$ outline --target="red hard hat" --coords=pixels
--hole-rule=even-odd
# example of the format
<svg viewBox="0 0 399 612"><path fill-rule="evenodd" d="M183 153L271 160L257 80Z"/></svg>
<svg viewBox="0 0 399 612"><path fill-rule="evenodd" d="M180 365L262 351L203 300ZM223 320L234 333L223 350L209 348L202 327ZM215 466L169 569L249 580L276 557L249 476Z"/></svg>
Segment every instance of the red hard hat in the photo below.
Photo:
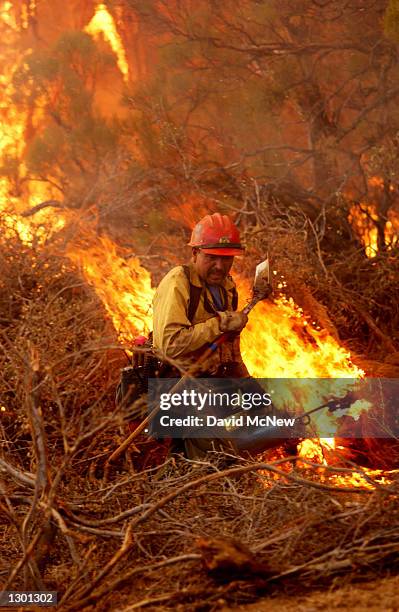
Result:
<svg viewBox="0 0 399 612"><path fill-rule="evenodd" d="M197 223L193 230L189 246L201 248L205 253L209 254L225 256L231 256L240 255L244 249L240 242L240 235L238 229L231 219L226 215L222 215L218 213L206 216Z"/></svg>

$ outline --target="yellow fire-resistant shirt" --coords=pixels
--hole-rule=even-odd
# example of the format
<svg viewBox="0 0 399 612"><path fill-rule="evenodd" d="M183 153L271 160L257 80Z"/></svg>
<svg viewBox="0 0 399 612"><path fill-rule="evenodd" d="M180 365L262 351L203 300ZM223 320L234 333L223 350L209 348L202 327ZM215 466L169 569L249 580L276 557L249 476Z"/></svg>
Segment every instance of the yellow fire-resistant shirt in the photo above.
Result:
<svg viewBox="0 0 399 612"><path fill-rule="evenodd" d="M169 271L160 283L154 297L153 306L153 339L154 347L163 355L177 361L184 367L196 362L205 349L222 333L219 326L219 319L216 315L216 307L213 313L206 310L204 296L206 291L209 305L214 303L211 293L195 270L194 266L190 264L190 283L203 289L192 323L188 318L188 312L190 293L190 288L188 280L182 266L178 266ZM226 342L219 347L208 363L206 370L211 373L215 372L219 365L233 362L238 364L236 376L249 376L244 364L243 364L239 346L239 335L232 341ZM227 294L227 310L232 310L232 303L235 285L231 278L227 278L223 284Z"/></svg>

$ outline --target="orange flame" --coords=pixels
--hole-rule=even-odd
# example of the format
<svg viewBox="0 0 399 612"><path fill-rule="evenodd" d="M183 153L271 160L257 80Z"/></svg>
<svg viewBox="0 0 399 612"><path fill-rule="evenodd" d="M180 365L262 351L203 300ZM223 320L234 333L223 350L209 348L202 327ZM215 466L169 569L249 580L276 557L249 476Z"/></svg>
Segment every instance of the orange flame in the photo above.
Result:
<svg viewBox="0 0 399 612"><path fill-rule="evenodd" d="M280 298L274 304L267 302L260 303L250 314L248 324L241 334L241 342L243 357L252 376L259 377L302 378L327 377L336 378L355 378L361 375L362 371L352 364L349 353L344 349L325 331L320 331L309 325L300 309L294 305L293 301Z"/></svg>
<svg viewBox="0 0 399 612"><path fill-rule="evenodd" d="M151 280L149 272L143 268L138 260L120 249L107 237L97 237L94 232L90 235L86 233L89 243L82 248L70 243L67 254L69 258L80 266L85 278L94 289L102 301L112 320L121 341L130 345L138 334L147 334L151 328L152 320L151 304L154 291L151 287Z"/></svg>
<svg viewBox="0 0 399 612"><path fill-rule="evenodd" d="M361 203L360 206L351 206L348 218L359 237L365 249L366 256L372 258L376 256L378 252L378 233L377 228L374 223L380 220L376 204L371 203ZM385 223L384 232L384 238L385 244L389 249L397 243L399 234L399 215L393 210L388 210L388 219ZM378 190L384 189L384 182L382 178L377 176L373 176L368 179L368 185ZM393 191L393 186L391 185L389 190Z"/></svg>
<svg viewBox="0 0 399 612"><path fill-rule="evenodd" d="M279 388L278 398L280 403L273 401L277 408L289 409L297 414L323 404L333 383L321 380L327 378L339 379L334 384L338 398L351 389L353 379L364 376L364 372L352 363L350 354L342 347L325 331L319 330L308 323L302 311L290 300L279 298L274 302L261 302L251 311L248 324L241 334L241 349L244 360L251 375L258 378L272 378L295 379L303 378L318 379L317 385L298 385L298 382L287 380ZM335 448L335 438L310 438L302 441L298 448L299 456L326 466L333 457ZM326 425L337 427L336 418L325 410L315 414L312 420L314 435ZM344 475L334 475L333 482L342 486L370 486L362 476ZM362 410L367 410L371 406L366 402L355 402L348 411L356 419ZM237 281L240 291L248 294L248 286L247 282ZM375 477L382 475L382 470L364 470L366 475L372 472ZM321 473L320 478L325 479L326 475Z"/></svg>
<svg viewBox="0 0 399 612"><path fill-rule="evenodd" d="M361 204L361 209L357 206L352 206L350 209L349 220L359 237L365 249L366 257L371 258L376 257L378 250L378 233L373 221L378 221L378 217L375 205L365 204Z"/></svg>
<svg viewBox="0 0 399 612"><path fill-rule="evenodd" d="M117 58L117 63L125 81L128 81L129 73L129 67L125 51L114 20L104 3L99 3L96 8L95 13L89 24L86 26L85 31L95 38L102 35L111 47Z"/></svg>
<svg viewBox="0 0 399 612"><path fill-rule="evenodd" d="M18 25L14 16L11 2L2 2L0 6L0 25L5 25L5 34L2 42L7 46L0 58L1 69L0 80L1 97L0 150L0 161L6 165L11 162L11 167L17 160L20 164L15 171L19 177L19 183L24 185L24 195L16 192L10 179L7 175L0 177L0 211L4 211L2 217L10 231L16 231L24 242L31 243L40 236L48 235L50 227L44 228L43 224L48 214L45 210L36 215L34 220L21 218L18 214L28 205L32 206L55 197L55 189L41 181L33 182L27 180L27 170L25 165L22 161L25 148L25 133L27 122L27 112L18 111L9 101L15 92L13 81L14 72L18 64L17 60L22 61L24 57L30 50L23 52L16 58L15 47L17 38L19 34ZM31 0L25 8L31 16L35 10L35 2ZM57 223L51 222L52 231L58 230L64 224L59 218ZM7 56L9 52L11 57Z"/></svg>

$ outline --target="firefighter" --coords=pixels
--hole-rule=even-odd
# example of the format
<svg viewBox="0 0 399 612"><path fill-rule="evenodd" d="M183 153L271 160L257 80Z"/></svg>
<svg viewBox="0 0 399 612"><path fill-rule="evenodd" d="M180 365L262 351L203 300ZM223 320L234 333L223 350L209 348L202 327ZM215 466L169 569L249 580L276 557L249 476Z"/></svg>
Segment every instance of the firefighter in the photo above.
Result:
<svg viewBox="0 0 399 612"><path fill-rule="evenodd" d="M196 363L209 345L224 332L231 332L230 339L219 346L211 358L204 364L205 370L200 375L204 377L229 378L247 378L253 386L258 384L251 380L240 352L240 333L247 323L247 316L237 310L238 298L236 286L229 273L235 256L244 253L238 230L230 217L219 213L204 216L194 228L189 245L192 249L192 257L189 266L178 266L169 271L160 283L154 297L153 308L153 344L158 353L178 363L186 369L194 362ZM184 439L184 452L189 459L203 459L209 450L219 450L237 453L239 449L234 440L196 439ZM278 442L270 444L270 440L264 444L264 448L276 445Z"/></svg>
<svg viewBox="0 0 399 612"><path fill-rule="evenodd" d="M247 315L237 311L238 296L235 284L229 274L235 256L243 253L239 232L230 217L216 213L204 217L194 228L189 245L192 249L192 258L189 266L178 266L169 271L158 286L153 303L153 342L156 349L166 357L179 361L182 366L187 368L190 364L197 361L206 347L224 332L236 332L232 339L219 347L210 361L206 364L207 372L210 376L218 376L245 377L249 375L241 356L239 342L239 334L247 322Z"/></svg>

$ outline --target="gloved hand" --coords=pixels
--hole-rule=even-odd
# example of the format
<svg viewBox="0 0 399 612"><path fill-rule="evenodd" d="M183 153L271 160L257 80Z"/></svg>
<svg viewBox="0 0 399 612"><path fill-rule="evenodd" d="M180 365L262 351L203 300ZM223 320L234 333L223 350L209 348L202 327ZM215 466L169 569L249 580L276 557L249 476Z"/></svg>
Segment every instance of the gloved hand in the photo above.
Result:
<svg viewBox="0 0 399 612"><path fill-rule="evenodd" d="M222 332L240 332L244 328L247 323L248 319L247 315L241 312L237 311L218 311L217 314L220 321L219 325Z"/></svg>

